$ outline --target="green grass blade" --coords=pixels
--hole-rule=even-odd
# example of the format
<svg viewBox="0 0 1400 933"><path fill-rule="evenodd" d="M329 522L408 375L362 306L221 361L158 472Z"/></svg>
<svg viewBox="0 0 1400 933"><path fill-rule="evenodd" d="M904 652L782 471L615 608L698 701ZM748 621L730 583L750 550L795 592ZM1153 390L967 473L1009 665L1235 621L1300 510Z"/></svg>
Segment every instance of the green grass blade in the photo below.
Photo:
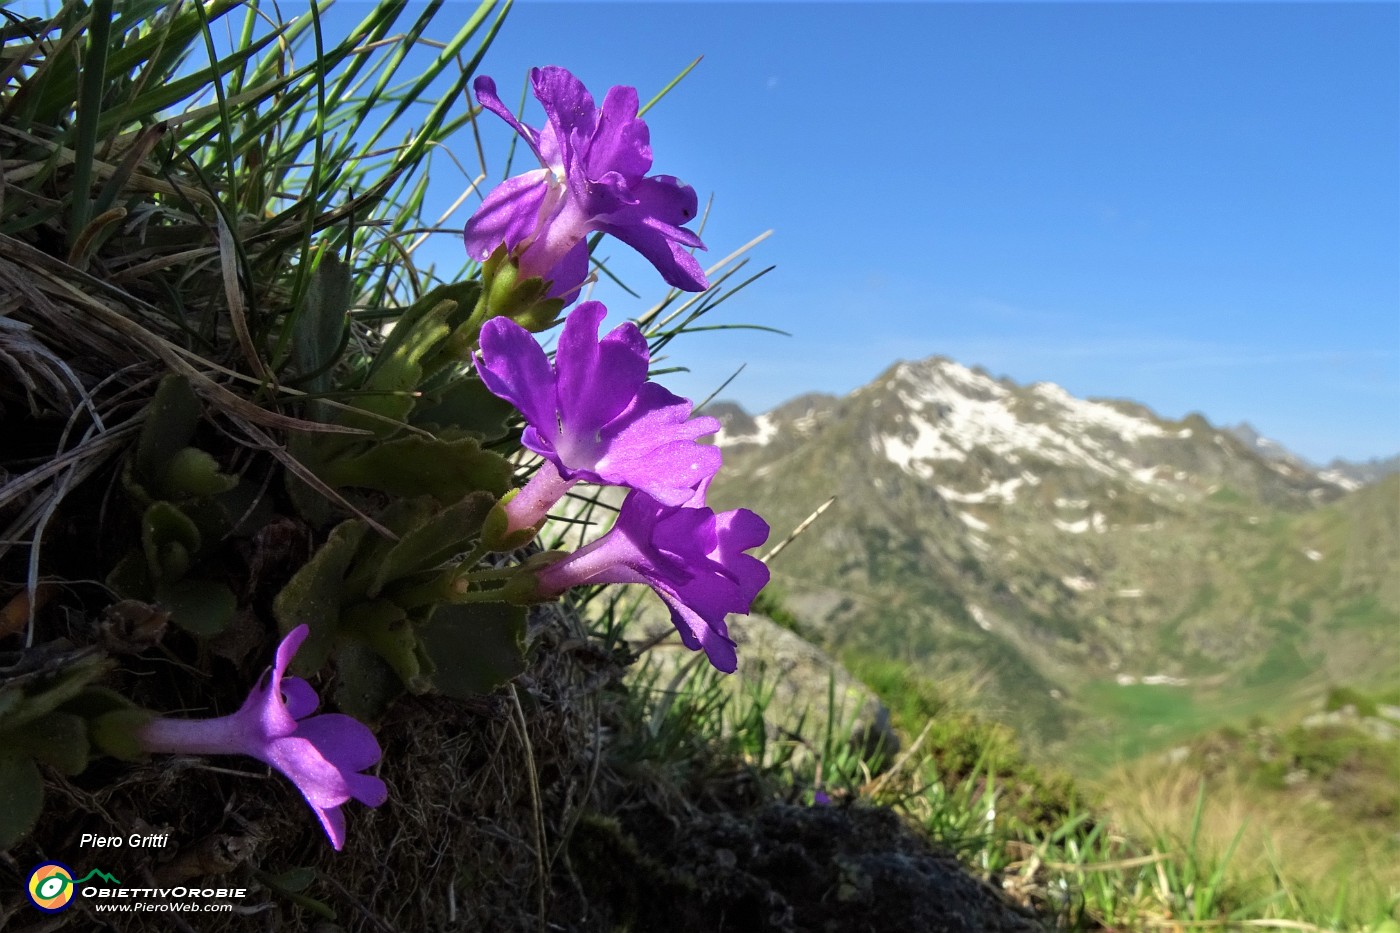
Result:
<svg viewBox="0 0 1400 933"><path fill-rule="evenodd" d="M92 170L95 159L103 95L107 82L107 59L110 41L113 9L113 0L94 0L88 32L88 43L82 72L77 114L73 189L69 229L70 247L75 246L83 235L91 216L92 202Z"/></svg>

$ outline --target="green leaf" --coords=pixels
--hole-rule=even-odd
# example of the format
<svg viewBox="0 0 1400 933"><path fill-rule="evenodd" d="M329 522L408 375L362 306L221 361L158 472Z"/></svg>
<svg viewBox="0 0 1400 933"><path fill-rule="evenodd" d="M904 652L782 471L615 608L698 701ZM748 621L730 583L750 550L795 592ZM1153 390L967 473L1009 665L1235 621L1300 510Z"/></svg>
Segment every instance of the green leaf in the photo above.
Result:
<svg viewBox="0 0 1400 933"><path fill-rule="evenodd" d="M467 549L471 542L479 537L483 523L497 500L488 492L475 492L446 509L431 512L424 523L402 535L374 565L374 573L366 591L370 597L378 596L385 585L398 579L435 568L451 557Z"/></svg>
<svg viewBox="0 0 1400 933"><path fill-rule="evenodd" d="M455 698L470 698L490 693L524 671L526 664L525 652L526 612L525 608L499 603L476 603L463 605L440 605L429 622L418 627L418 635L435 669L432 675L434 685L439 692Z"/></svg>
<svg viewBox="0 0 1400 933"><path fill-rule="evenodd" d="M294 669L303 676L316 672L324 665L335 642L336 631L340 622L344 580L366 531L366 526L358 520L347 520L334 528L326 542L292 578L274 600L274 613L283 636L301 624L310 626L310 632L294 663Z"/></svg>
<svg viewBox="0 0 1400 933"><path fill-rule="evenodd" d="M109 688L97 686L88 686L72 699L64 703L60 708L62 712L75 714L85 719L89 719L115 711L136 709L135 704L121 694Z"/></svg>
<svg viewBox="0 0 1400 933"><path fill-rule="evenodd" d="M179 581L157 583L154 600L171 611L171 620L185 630L201 637L211 637L223 631L234 618L237 607L236 597L226 585L214 581L195 579L184 579Z"/></svg>
<svg viewBox="0 0 1400 933"><path fill-rule="evenodd" d="M297 893L302 891L315 881L317 876L315 869L308 867L297 867L276 875L269 875L264 880L282 891L290 893Z"/></svg>
<svg viewBox="0 0 1400 933"><path fill-rule="evenodd" d="M277 875L254 871L255 877L279 894L295 904L310 910L331 921L336 920L336 915L332 909L323 902L299 893L316 880L317 875L315 869L308 867L292 869Z"/></svg>
<svg viewBox="0 0 1400 933"><path fill-rule="evenodd" d="M71 776L81 773L88 765L89 749L86 725L80 716L59 712L52 712L30 721L21 729L8 732L6 736L7 748L20 750L40 762L51 766Z"/></svg>
<svg viewBox="0 0 1400 933"><path fill-rule="evenodd" d="M372 648L393 670L402 686L422 693L421 667L418 655L418 639L404 609L388 600L375 600L370 602L357 604L344 611L341 622L344 631L358 641ZM343 647L337 658L343 658Z"/></svg>
<svg viewBox="0 0 1400 933"><path fill-rule="evenodd" d="M431 347L461 325L477 303L480 293L480 282L472 281L444 284L434 288L421 297L400 315L371 366L366 385L380 387L393 382L393 377L385 375L385 371L392 370L406 360L412 360L416 365ZM436 331L439 327L442 331L429 340L425 340L423 330L425 322Z"/></svg>
<svg viewBox="0 0 1400 933"><path fill-rule="evenodd" d="M413 395L425 376L421 361L435 345L450 335L451 327L446 318L457 308L453 301L441 301L420 318L408 323L402 318L396 323L389 342L376 355L376 365L362 387L363 394L352 399L356 408L400 421L406 419L415 402ZM357 418L353 412L343 412L339 420L345 425L367 429L384 438L392 429L380 421L366 418ZM404 335L398 342L393 339L403 329Z"/></svg>
<svg viewBox="0 0 1400 933"><path fill-rule="evenodd" d="M217 461L208 453L195 447L184 447L166 462L156 485L160 494L176 499L218 495L232 490L238 483L238 478L220 472Z"/></svg>
<svg viewBox="0 0 1400 933"><path fill-rule="evenodd" d="M346 641L341 645L336 657L339 682L336 692L336 703L342 711L358 719L365 720L377 719L392 700L402 692L401 681L392 668L368 645L355 641Z"/></svg>
<svg viewBox="0 0 1400 933"><path fill-rule="evenodd" d="M26 756L15 756L8 754L0 754L0 850L7 850L29 832L37 821L43 806L43 786L41 776L34 762Z"/></svg>
<svg viewBox="0 0 1400 933"><path fill-rule="evenodd" d="M23 691L18 685L7 685L0 689L0 724L3 724L4 720L15 711L19 709L22 704L24 696Z"/></svg>
<svg viewBox="0 0 1400 933"><path fill-rule="evenodd" d="M107 576L105 582L112 590L123 598L148 600L152 597L153 586L145 554L140 549L133 549L120 559Z"/></svg>
<svg viewBox="0 0 1400 933"><path fill-rule="evenodd" d="M136 455L137 471L141 479L149 483L162 474L161 465L172 452L187 447L202 416L202 406L187 380L181 376L172 374L163 378L145 414L145 421L139 437Z"/></svg>
<svg viewBox="0 0 1400 933"><path fill-rule="evenodd" d="M414 436L374 444L361 453L345 457L324 465L318 471L322 479L334 487L351 486L377 490L400 496L430 495L444 502L457 501L480 489L499 497L510 487L512 471L508 462L500 455L482 449L476 437L464 437L454 440Z"/></svg>
<svg viewBox="0 0 1400 933"><path fill-rule="evenodd" d="M0 706L0 734L9 733L71 701L86 689L91 682L99 678L115 665L99 655L88 655L66 663L61 671L55 675L43 675L32 684L23 684L13 681L0 688L0 697L9 697ZM0 737L0 751L4 748L4 740ZM19 696L18 703L12 698Z"/></svg>
<svg viewBox="0 0 1400 933"><path fill-rule="evenodd" d="M480 438L484 442L496 441L508 434L508 424L516 414L515 407L491 393L478 377L468 376L456 380L421 400L413 411L411 420L414 425L457 429Z"/></svg>
<svg viewBox="0 0 1400 933"><path fill-rule="evenodd" d="M292 340L292 362L298 374L307 379L305 388L312 393L324 393L331 388L330 370L342 345L352 294L351 270L336 254L329 252L322 256L308 286L306 295L293 323Z"/></svg>
<svg viewBox="0 0 1400 933"><path fill-rule="evenodd" d="M147 508L143 516L141 531L141 538L149 572L153 579L163 582L177 581L187 573L193 556L201 547L202 539L197 527L178 507L167 501L157 501Z"/></svg>

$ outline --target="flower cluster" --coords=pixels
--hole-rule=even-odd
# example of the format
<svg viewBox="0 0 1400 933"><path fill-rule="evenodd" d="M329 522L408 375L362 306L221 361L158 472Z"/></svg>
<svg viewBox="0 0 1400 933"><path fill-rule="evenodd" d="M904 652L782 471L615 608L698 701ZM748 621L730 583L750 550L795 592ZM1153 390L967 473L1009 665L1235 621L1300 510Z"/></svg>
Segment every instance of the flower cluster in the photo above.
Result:
<svg viewBox="0 0 1400 933"><path fill-rule="evenodd" d="M652 159L647 126L638 118L636 90L614 86L598 108L583 84L561 67L532 70L531 82L548 120L539 131L520 122L503 106L489 77L475 82L480 104L507 121L538 156L541 168L507 180L487 197L464 231L468 253L483 262L482 293L514 296L482 311L475 367L484 387L519 410L526 424L520 444L544 460L527 485L502 498L481 531L482 549L506 550L532 540L558 501L581 481L629 490L610 531L574 553L505 570L513 582L484 596L527 603L553 599L579 584L641 583L652 587L666 604L683 642L726 673L736 669L737 656L725 622L730 613L747 613L769 576L764 563L746 552L766 541L770 529L762 519L745 508L717 513L706 504L707 490L722 461L720 450L699 440L720 430L717 419L693 415L693 404L649 380L650 353L645 335L630 321L599 337L608 310L598 301L583 302L565 319L553 360L517 318L542 326L575 300L588 277L588 234L608 233L636 248L675 287L699 292L709 286L690 250L704 245L684 224L696 217L696 193L671 176L649 175ZM365 771L379 762L382 752L369 726L342 713L313 715L320 701L310 684L285 672L310 632L305 624L293 627L277 648L273 663L232 715L202 720L142 716L135 743L146 753L250 755L282 773L301 791L337 851L345 844L345 821L340 807L352 799L376 808L388 798L385 782ZM433 581L423 604L446 598ZM466 588L451 591L465 600L472 594L468 567Z"/></svg>
<svg viewBox="0 0 1400 933"><path fill-rule="evenodd" d="M566 318L552 364L533 336L514 321L498 316L482 325L477 371L488 389L520 410L527 424L521 443L545 461L526 486L505 504L505 537L537 529L553 506L579 481L629 489L613 528L599 539L538 572L534 598L551 600L577 584L645 583L667 604L682 641L693 650L703 649L716 668L731 673L738 663L725 616L745 612L769 578L765 564L744 552L765 542L770 529L762 519L744 508L716 514L706 503L706 491L721 462L720 450L697 440L720 429L715 418L692 416L692 403L648 380L649 350L641 330L629 321L598 338L606 307L594 300L580 305ZM542 168L508 180L490 194L465 228L467 249L480 260L505 247L523 274L550 280L550 296L572 299L586 275L588 232L607 232L638 249L673 287L697 291L707 287L704 274L686 248L702 246L696 235L679 226L695 216L695 191L669 176L646 176L652 163L647 126L638 118L636 89L613 86L600 109L578 79L560 67L532 70L532 86L549 119L543 131L522 124L501 104L489 77L476 80L480 103L510 123L538 156Z"/></svg>

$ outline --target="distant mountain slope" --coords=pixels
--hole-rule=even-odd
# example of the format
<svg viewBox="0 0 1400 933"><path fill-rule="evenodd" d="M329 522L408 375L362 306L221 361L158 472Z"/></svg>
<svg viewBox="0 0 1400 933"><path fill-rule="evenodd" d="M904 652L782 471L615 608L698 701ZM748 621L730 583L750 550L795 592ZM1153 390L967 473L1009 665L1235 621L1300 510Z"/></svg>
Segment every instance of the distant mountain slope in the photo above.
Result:
<svg viewBox="0 0 1400 933"><path fill-rule="evenodd" d="M1319 476L1346 489L1353 489L1376 482L1389 475L1400 473L1400 455L1387 458L1378 458L1363 462L1348 461L1340 458L1334 459L1325 467L1318 469ZM1293 453L1277 442L1260 435L1247 421L1226 429L1245 444L1266 459L1287 461L1304 469L1314 469L1305 459Z"/></svg>
<svg viewBox="0 0 1400 933"><path fill-rule="evenodd" d="M1387 476L1400 474L1400 454L1392 457L1359 462L1336 459L1329 463L1322 475L1343 477L1361 485L1377 482Z"/></svg>
<svg viewBox="0 0 1400 933"><path fill-rule="evenodd" d="M1400 620L1400 496L1389 483L1358 490L1291 457L1269 458L1199 415L1169 421L1132 402L1077 399L1052 383L1022 386L941 358L897 365L846 398L811 394L754 417L727 403L710 407L725 425L716 442L725 449L726 467L710 492L713 502L758 508L782 536L833 494L836 504L772 564L776 578L795 609L831 650L900 658L929 676L967 676L980 683L984 702L1049 744L1102 721L1106 710L1141 691L1257 686L1299 683L1338 664L1378 667L1400 661L1392 636Z"/></svg>

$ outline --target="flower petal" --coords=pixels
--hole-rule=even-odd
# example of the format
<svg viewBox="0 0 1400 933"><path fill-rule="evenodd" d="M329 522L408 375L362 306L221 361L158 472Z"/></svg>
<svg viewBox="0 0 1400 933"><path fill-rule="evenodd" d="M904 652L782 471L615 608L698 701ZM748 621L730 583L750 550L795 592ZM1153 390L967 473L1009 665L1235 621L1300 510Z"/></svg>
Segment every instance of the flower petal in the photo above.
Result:
<svg viewBox="0 0 1400 933"><path fill-rule="evenodd" d="M302 624L290 630L280 643L275 653L272 679L275 687L282 679L288 666L301 646L309 635L310 630L308 624Z"/></svg>
<svg viewBox="0 0 1400 933"><path fill-rule="evenodd" d="M487 321L483 326L480 337L481 352L477 365L478 374L490 392L515 405L530 424L537 427L552 426L556 421L555 378L546 355L532 335L519 325L507 318L497 317Z"/></svg>
<svg viewBox="0 0 1400 933"><path fill-rule="evenodd" d="M724 673L733 673L737 668L737 645L729 636L723 616L708 620L690 606L683 597L664 586L654 584L657 593L668 606L673 624L686 645L693 650L703 649L712 666Z"/></svg>
<svg viewBox="0 0 1400 933"><path fill-rule="evenodd" d="M634 223L642 216L651 218L661 226L672 231L672 237L688 247L704 248L699 237L690 230L681 228L696 218L698 210L698 198L693 187L685 184L674 176L656 175L642 180L632 188L637 200L637 207L630 209L639 217L616 218L610 216L609 221Z"/></svg>
<svg viewBox="0 0 1400 933"><path fill-rule="evenodd" d="M527 143L543 165L549 165L541 151L539 141L539 135L536 130L520 122L498 97L495 83L490 77L480 76L475 79L473 86L480 104L507 122Z"/></svg>
<svg viewBox="0 0 1400 933"><path fill-rule="evenodd" d="M283 704L288 714L294 719L299 720L311 715L319 705L319 698L314 688L304 679L296 677L283 677L280 686Z"/></svg>
<svg viewBox="0 0 1400 933"><path fill-rule="evenodd" d="M575 134L584 141L592 136L596 122L597 109L593 97L581 81L567 70L558 66L531 69L530 76L534 94L541 104L565 148L565 165L568 163L567 151Z"/></svg>
<svg viewBox="0 0 1400 933"><path fill-rule="evenodd" d="M706 417L690 417L692 407L689 401L673 394L658 384L648 382L641 386L632 406L601 432L600 439L607 451L595 467L596 481L641 489L665 505L677 506L689 501L696 486L713 476L721 466L722 454L718 446L697 444L696 439L717 432L721 426L717 419Z"/></svg>
<svg viewBox="0 0 1400 933"><path fill-rule="evenodd" d="M313 806L329 806L339 804L350 798L349 787L341 770L325 758L311 740L297 736L290 736L269 742L261 758L293 782Z"/></svg>
<svg viewBox="0 0 1400 933"><path fill-rule="evenodd" d="M299 721L295 736L312 742L324 758L343 772L356 772L364 770L378 763L381 757L381 749L371 730L361 722L346 714L324 714Z"/></svg>
<svg viewBox="0 0 1400 933"><path fill-rule="evenodd" d="M617 172L607 172L596 178L589 178L581 168L568 175L569 197L577 206L578 213L587 219L587 230L599 229L598 224L619 216L630 217L639 204L630 181Z"/></svg>
<svg viewBox="0 0 1400 933"><path fill-rule="evenodd" d="M346 775L352 797L364 805L371 807L378 807L387 801L388 795L388 789L384 781L373 775L355 773Z"/></svg>
<svg viewBox="0 0 1400 933"><path fill-rule="evenodd" d="M590 440L608 423L631 404L646 381L649 358L647 342L636 325L625 322L599 341L598 330L608 310L600 302L592 301L578 306L567 318L556 351L557 392L561 431L572 434L587 434Z"/></svg>
<svg viewBox="0 0 1400 933"><path fill-rule="evenodd" d="M589 275L589 259L590 255L587 242L581 240L560 259L544 277L551 282L547 297L562 299L567 305L575 299Z"/></svg>
<svg viewBox="0 0 1400 933"><path fill-rule="evenodd" d="M638 118L638 96L635 88L627 86L614 86L606 93L594 133L588 147L586 171L590 178L597 178L608 172L615 172L629 179L639 179L649 171L653 161L647 124Z"/></svg>
<svg viewBox="0 0 1400 933"><path fill-rule="evenodd" d="M647 215L595 223L595 229L612 235L637 250L654 266L668 284L685 291L702 291L709 287L702 268L697 260L686 251L686 246L680 239L683 235L687 241L697 239L689 231L661 223Z"/></svg>
<svg viewBox="0 0 1400 933"><path fill-rule="evenodd" d="M748 613L753 600L769 581L771 572L763 561L742 552L760 546L767 540L770 530L768 524L759 516L747 509L739 509L717 515L716 529L719 545L713 556L737 584L742 607L730 611Z"/></svg>
<svg viewBox="0 0 1400 933"><path fill-rule="evenodd" d="M467 223L464 232L464 240L468 256L479 261L485 260L503 243L512 251L527 238L535 233L540 217L540 210L549 192L549 172L545 169L536 169L518 176L511 177L493 189Z"/></svg>
<svg viewBox="0 0 1400 933"><path fill-rule="evenodd" d="M322 825L335 851L342 851L346 835L346 826L344 816L340 809L339 805L326 807L317 806L312 803L312 808Z"/></svg>
<svg viewBox="0 0 1400 933"><path fill-rule="evenodd" d="M279 644L275 653L273 666L262 675L238 711L229 718L246 737L250 747L255 747L269 739L289 735L295 730L295 718L289 711L283 699L282 685L285 673L296 653L309 635L309 625L302 624L289 631ZM304 704L306 697L294 686L293 693L298 704Z"/></svg>

